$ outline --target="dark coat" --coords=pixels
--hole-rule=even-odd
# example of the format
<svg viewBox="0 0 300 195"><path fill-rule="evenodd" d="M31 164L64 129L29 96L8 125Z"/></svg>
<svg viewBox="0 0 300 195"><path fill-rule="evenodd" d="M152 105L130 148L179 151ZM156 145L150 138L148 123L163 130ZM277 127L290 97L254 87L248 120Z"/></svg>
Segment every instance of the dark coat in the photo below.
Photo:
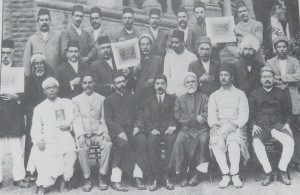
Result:
<svg viewBox="0 0 300 195"><path fill-rule="evenodd" d="M219 89L220 86L219 77L220 64L216 61L211 59L210 63L209 72L208 74L214 76L216 80L213 82L202 82L200 87L199 85L199 87L201 91L201 93L203 93L209 96L214 92ZM189 69L188 70L195 73L198 79L204 74L206 73L206 72L201 61L202 60L198 60L193 62L189 65Z"/></svg>
<svg viewBox="0 0 300 195"><path fill-rule="evenodd" d="M166 50L168 41L169 41L170 37L169 33L166 32L159 28L158 29L157 37L156 40L152 32L149 27L146 32L148 34L152 37L153 41L152 48L151 50L154 55L158 55L158 56L162 57L163 60L166 54Z"/></svg>
<svg viewBox="0 0 300 195"><path fill-rule="evenodd" d="M248 64L245 60L245 59L242 58L233 64L235 68L235 73L234 77L235 81L235 86L239 89L245 92L246 96L249 97L252 91L260 87L261 87L260 76L260 71L261 69L264 65L254 59L251 63L252 64ZM250 73L247 67L247 65L251 65L252 67Z"/></svg>
<svg viewBox="0 0 300 195"><path fill-rule="evenodd" d="M117 34L114 35L113 42L119 42L121 38L122 39L128 40L132 39L137 38L140 36L140 32L135 28L133 26L133 33L129 34L123 27Z"/></svg>
<svg viewBox="0 0 300 195"><path fill-rule="evenodd" d="M82 76L83 73L90 70L90 66L87 64L83 62L78 62L78 73L75 72L75 71L69 62L66 62L66 63L58 67L55 72L55 77L58 81L60 86L59 89L59 96L62 98L68 98L70 99L82 93L83 90L81 85L80 84L75 86L73 90L71 88L70 81L78 77Z"/></svg>
<svg viewBox="0 0 300 195"><path fill-rule="evenodd" d="M146 103L145 101L144 113L145 127L145 131L149 133L154 129L159 130L161 134L164 134L168 127L172 126L176 126L176 122L175 119L174 114L175 96L172 96L168 94L165 94L164 100L162 104L160 110L158 100L156 95L154 95L147 99Z"/></svg>

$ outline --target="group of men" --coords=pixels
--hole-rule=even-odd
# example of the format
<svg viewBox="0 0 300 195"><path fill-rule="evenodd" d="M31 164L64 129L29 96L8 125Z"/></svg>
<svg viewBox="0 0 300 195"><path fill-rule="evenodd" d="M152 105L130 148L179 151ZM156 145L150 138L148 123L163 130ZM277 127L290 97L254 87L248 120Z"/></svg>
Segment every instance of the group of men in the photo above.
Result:
<svg viewBox="0 0 300 195"><path fill-rule="evenodd" d="M68 184L73 175L75 162L78 158L84 179L83 192L92 191L91 170L89 163L89 146L99 146L101 151L100 165L97 183L101 191L108 189L108 179L113 189L124 192L129 190L122 182L123 173L133 177L134 185L140 190L146 190L144 178L149 177L151 181L150 191L156 191L162 184L169 190L174 190L174 174L179 179L181 187L195 186L206 179L210 162L215 159L223 175L218 187L225 188L232 182L237 189L244 186L238 174L242 156L245 162L250 158L249 147L253 146L257 158L263 168L265 175L262 185L269 185L274 179L275 173L269 161L264 144L275 138L282 146L282 153L278 166L278 177L286 186L291 184L287 172L287 168L292 158L296 163L300 163L300 157L295 147L299 147L299 121L298 117L300 113L298 85L300 78L300 66L298 60L287 56L289 41L285 36L277 36L272 40L276 56L265 63L261 50L261 45L263 38L263 28L260 22L250 19L246 3L238 2L237 11L241 21L236 25L235 32L237 36L242 37L235 46L240 48L239 57L234 64L227 62L220 64L215 54L220 50L220 45L211 42L210 38L206 36L205 21L206 8L203 3L196 1L194 11L198 23L193 26L188 26L188 14L185 8L180 8L176 14L178 21L178 28L166 33L159 28L161 13L159 9L151 9L149 17L150 28L142 35L134 26L134 11L130 8L124 8L122 18L125 27L110 40L109 34L102 26L102 10L94 6L90 13L90 20L93 30L89 33L80 27L84 16L83 6L74 5L72 12L72 25L63 31L60 36L50 31L51 18L49 10L40 8L37 21L40 31L30 37L24 50L25 90L24 94L1 94L0 105L0 161L2 157L5 140L7 140L12 153L14 185L21 187L30 187L29 183L25 178L27 169L29 177L37 174L37 193L44 194L55 186L63 192L68 189ZM114 42L128 40L137 37L142 60L136 67L117 70L110 44ZM2 43L2 58L1 75L13 68L14 42L5 39ZM23 158L22 135L26 134L25 149L25 162ZM2 187L2 175L0 171L1 185Z"/></svg>

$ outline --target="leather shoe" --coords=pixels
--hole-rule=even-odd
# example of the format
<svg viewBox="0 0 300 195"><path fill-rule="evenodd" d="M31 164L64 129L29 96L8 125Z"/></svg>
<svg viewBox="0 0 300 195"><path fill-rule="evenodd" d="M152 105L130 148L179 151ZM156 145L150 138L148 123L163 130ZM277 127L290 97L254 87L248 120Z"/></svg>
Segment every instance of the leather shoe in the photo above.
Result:
<svg viewBox="0 0 300 195"><path fill-rule="evenodd" d="M127 192L128 190L128 188L124 186L122 186L120 182L111 182L111 185L112 189L116 190L117 191Z"/></svg>
<svg viewBox="0 0 300 195"><path fill-rule="evenodd" d="M266 173L265 176L265 178L262 182L262 186L267 186L274 181L274 177L273 172L269 172L271 173Z"/></svg>
<svg viewBox="0 0 300 195"><path fill-rule="evenodd" d="M90 192L92 189L92 183L90 179L91 178L86 178L88 179L85 179L83 187L83 191L86 192Z"/></svg>
<svg viewBox="0 0 300 195"><path fill-rule="evenodd" d="M165 186L167 190L174 190L174 186L171 182L169 178L167 178L166 181L165 185L167 186Z"/></svg>
<svg viewBox="0 0 300 195"><path fill-rule="evenodd" d="M99 173L98 182L99 189L103 191L108 189L108 186L105 180L104 181L104 176L100 174Z"/></svg>
<svg viewBox="0 0 300 195"><path fill-rule="evenodd" d="M24 179L22 180L15 181L14 180L13 185L21 188L29 188L30 187L30 183L24 180Z"/></svg>
<svg viewBox="0 0 300 195"><path fill-rule="evenodd" d="M37 186L37 194L40 195L44 195L46 192L45 188L42 186Z"/></svg>
<svg viewBox="0 0 300 195"><path fill-rule="evenodd" d="M180 182L180 186L183 187L187 187L188 185L188 183L187 178L185 178Z"/></svg>
<svg viewBox="0 0 300 195"><path fill-rule="evenodd" d="M199 184L201 180L201 175L202 173L197 170L196 171L194 175L190 180L188 183L190 186L195 186Z"/></svg>
<svg viewBox="0 0 300 195"><path fill-rule="evenodd" d="M158 188L157 180L154 180L152 185L151 185L149 189L150 191L154 191L158 190L159 186Z"/></svg>
<svg viewBox="0 0 300 195"><path fill-rule="evenodd" d="M138 190L145 190L146 188L146 187L143 183L141 178L134 178L136 186Z"/></svg>
<svg viewBox="0 0 300 195"><path fill-rule="evenodd" d="M65 193L65 192L69 191L69 182L65 181L62 177L61 182L59 186L59 189L61 193Z"/></svg>
<svg viewBox="0 0 300 195"><path fill-rule="evenodd" d="M287 185L291 185L291 182L287 175L287 172L281 171L279 171L278 176L278 180L282 182L283 184Z"/></svg>

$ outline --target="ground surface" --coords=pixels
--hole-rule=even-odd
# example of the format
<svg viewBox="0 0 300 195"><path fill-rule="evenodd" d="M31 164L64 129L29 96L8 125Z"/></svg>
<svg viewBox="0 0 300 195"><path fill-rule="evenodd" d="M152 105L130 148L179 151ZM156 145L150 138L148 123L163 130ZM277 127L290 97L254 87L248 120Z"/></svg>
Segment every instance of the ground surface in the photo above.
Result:
<svg viewBox="0 0 300 195"><path fill-rule="evenodd" d="M261 172L259 171L258 181L255 181L255 170L247 171L244 176L245 180L243 188L239 189L235 189L232 185L225 189L218 189L218 183L220 180L220 176L213 176L213 182L207 181L203 182L196 187L192 187L182 188L176 184L175 189L176 190L170 191L167 190L162 187L158 191L154 192L147 191L139 191L132 187L130 187L130 191L126 193L118 192L115 191L110 188L106 191L99 191L95 185L91 192L87 193L82 192L81 187L74 189L64 194L69 195L78 194L95 195L99 194L104 195L116 195L120 194L125 195L129 194L132 195L146 195L150 194L161 195L300 195L300 173L291 168L292 186L286 186L277 181L266 187L261 186ZM3 187L0 191L0 195L30 195L35 194L36 189L35 185L29 189L20 189L13 186L12 183L13 181L11 172L12 170L12 166L10 162L12 161L11 156L8 151L6 151L3 160L3 174L4 176ZM57 191L47 193L49 194L61 194Z"/></svg>

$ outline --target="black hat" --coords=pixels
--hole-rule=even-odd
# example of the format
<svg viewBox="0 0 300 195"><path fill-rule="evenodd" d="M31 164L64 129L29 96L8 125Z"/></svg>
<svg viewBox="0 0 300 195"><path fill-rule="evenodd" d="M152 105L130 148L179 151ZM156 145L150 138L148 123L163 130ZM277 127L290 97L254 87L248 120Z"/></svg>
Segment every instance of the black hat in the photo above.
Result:
<svg viewBox="0 0 300 195"><path fill-rule="evenodd" d="M94 13L98 13L101 18L102 14L102 10L101 9L97 7L92 7L94 8L91 8L90 14Z"/></svg>
<svg viewBox="0 0 300 195"><path fill-rule="evenodd" d="M179 29L174 29L172 33L172 36L170 37L174 38L172 37L177 38L181 41L184 41L184 31L178 30Z"/></svg>
<svg viewBox="0 0 300 195"><path fill-rule="evenodd" d="M67 45L67 48L72 47L77 47L79 50L79 42L77 41L69 41Z"/></svg>
<svg viewBox="0 0 300 195"><path fill-rule="evenodd" d="M265 71L270 72L275 75L275 73L272 67L268 66L265 66L261 68L260 73L265 72Z"/></svg>
<svg viewBox="0 0 300 195"><path fill-rule="evenodd" d="M160 9L156 8L152 8L150 11L150 12L149 16L153 15L151 14L161 16L161 12Z"/></svg>
<svg viewBox="0 0 300 195"><path fill-rule="evenodd" d="M90 69L88 69L84 71L80 74L81 80L82 81L84 77L89 76L93 78L94 81L94 74L92 70Z"/></svg>
<svg viewBox="0 0 300 195"><path fill-rule="evenodd" d="M10 40L3 40L2 43L2 48L9 48L14 49L14 42Z"/></svg>
<svg viewBox="0 0 300 195"><path fill-rule="evenodd" d="M50 18L50 13L48 9L41 8L38 13L38 16L44 15L48 15Z"/></svg>
<svg viewBox="0 0 300 195"><path fill-rule="evenodd" d="M113 72L113 80L119 77L125 77L125 76L122 71L123 70L117 70Z"/></svg>
<svg viewBox="0 0 300 195"><path fill-rule="evenodd" d="M236 4L237 11L240 7L246 7L247 9L247 6L245 2L241 0L242 1L238 1Z"/></svg>
<svg viewBox="0 0 300 195"><path fill-rule="evenodd" d="M72 13L75 13L76 11L84 13L84 9L83 6L79 5L74 5L72 11Z"/></svg>
<svg viewBox="0 0 300 195"><path fill-rule="evenodd" d="M126 7L127 8L123 8L123 14L128 13L134 14L134 10L132 8Z"/></svg>
<svg viewBox="0 0 300 195"><path fill-rule="evenodd" d="M224 71L228 72L232 77L234 73L234 69L233 65L228 62L223 62L220 68L220 72Z"/></svg>
<svg viewBox="0 0 300 195"><path fill-rule="evenodd" d="M109 43L110 43L110 40L108 36L102 36L100 37L99 37L97 41L98 41L98 45Z"/></svg>
<svg viewBox="0 0 300 195"><path fill-rule="evenodd" d="M188 13L185 7L179 7L177 11L177 14L175 15L178 15L178 13L183 12L185 12L187 15Z"/></svg>
<svg viewBox="0 0 300 195"><path fill-rule="evenodd" d="M196 1L194 4L194 9L199 8L197 7L201 7L205 9L206 9L205 4L204 3L200 1Z"/></svg>

